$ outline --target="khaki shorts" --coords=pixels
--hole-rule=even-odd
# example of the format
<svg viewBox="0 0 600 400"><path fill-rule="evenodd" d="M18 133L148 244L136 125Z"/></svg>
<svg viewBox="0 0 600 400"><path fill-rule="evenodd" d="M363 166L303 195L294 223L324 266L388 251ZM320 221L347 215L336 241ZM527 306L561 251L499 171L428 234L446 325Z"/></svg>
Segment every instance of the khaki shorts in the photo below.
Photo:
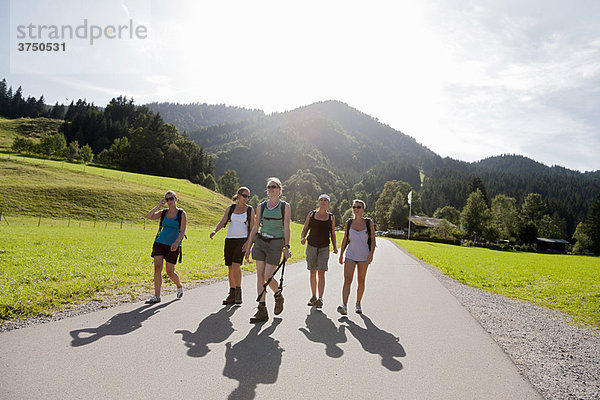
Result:
<svg viewBox="0 0 600 400"><path fill-rule="evenodd" d="M330 246L318 248L307 244L306 251L306 256L307 266L308 270L321 270L328 271L329 247Z"/></svg>
<svg viewBox="0 0 600 400"><path fill-rule="evenodd" d="M284 243L284 239L280 238L268 240L263 239L260 235L257 235L254 240L254 244L252 250L252 258L257 261L264 261L268 264L273 265L278 265L281 261Z"/></svg>

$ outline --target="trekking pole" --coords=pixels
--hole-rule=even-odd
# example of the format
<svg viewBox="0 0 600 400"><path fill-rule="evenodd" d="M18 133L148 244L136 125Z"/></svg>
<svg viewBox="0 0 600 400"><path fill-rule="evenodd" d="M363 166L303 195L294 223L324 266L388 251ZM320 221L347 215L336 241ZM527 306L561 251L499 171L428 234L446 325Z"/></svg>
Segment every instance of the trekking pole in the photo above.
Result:
<svg viewBox="0 0 600 400"><path fill-rule="evenodd" d="M274 277L276 275L280 268L282 268L282 273L280 283L280 290L282 293L283 289L283 275L285 268L286 259L283 259L283 260L278 266L273 273L272 276L267 279L263 286L263 290L261 292L258 296L256 301L259 302L262 296L265 292L269 284Z"/></svg>

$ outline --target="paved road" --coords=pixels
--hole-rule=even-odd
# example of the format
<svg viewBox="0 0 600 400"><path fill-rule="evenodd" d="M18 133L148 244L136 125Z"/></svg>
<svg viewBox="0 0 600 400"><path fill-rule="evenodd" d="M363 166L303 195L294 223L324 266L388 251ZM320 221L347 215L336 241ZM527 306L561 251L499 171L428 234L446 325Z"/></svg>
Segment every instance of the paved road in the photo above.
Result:
<svg viewBox="0 0 600 400"><path fill-rule="evenodd" d="M300 262L286 267L285 312L261 326L247 323L254 312L255 275L244 276L244 303L242 307L224 307L219 304L227 291L227 283L222 281L186 292L182 301L173 300L174 296L163 297L163 303L152 306L136 303L46 324L0 334L0 399L138 399L158 398L193 399L338 399L342 398L407 399L541 399L540 395L518 372L515 366L491 338L447 290L424 268L389 241L379 240L374 262L369 269L362 316L350 311L348 318L342 320L335 310L339 302L342 280L341 267L333 254L330 260L324 307L319 312L305 305L310 295L305 262ZM273 306L272 295L268 295L269 311ZM350 300L355 299L355 284Z"/></svg>

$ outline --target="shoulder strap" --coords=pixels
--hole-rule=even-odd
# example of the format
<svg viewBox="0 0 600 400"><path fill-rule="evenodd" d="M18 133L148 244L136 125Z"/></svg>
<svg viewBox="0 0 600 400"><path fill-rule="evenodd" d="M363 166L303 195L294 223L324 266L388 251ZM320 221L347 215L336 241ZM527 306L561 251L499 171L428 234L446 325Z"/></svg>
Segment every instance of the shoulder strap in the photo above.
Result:
<svg viewBox="0 0 600 400"><path fill-rule="evenodd" d="M231 222L231 217L235 209L236 205L236 203L232 203L229 210L228 217L223 227L227 226L227 224L230 220Z"/></svg>
<svg viewBox="0 0 600 400"><path fill-rule="evenodd" d="M350 229L353 219L354 218L349 218L346 223L346 232L347 244L351 243L350 242L350 237L349 233Z"/></svg>
<svg viewBox="0 0 600 400"><path fill-rule="evenodd" d="M264 217L264 212L266 208L267 201L263 201L265 202L261 203L261 219L260 224L262 224L262 221Z"/></svg>
<svg viewBox="0 0 600 400"><path fill-rule="evenodd" d="M252 206L248 205L247 206L247 218L246 222L248 230L248 233L250 233L250 224L251 218Z"/></svg>
<svg viewBox="0 0 600 400"><path fill-rule="evenodd" d="M367 242L369 250L371 250L371 219L369 218L364 218L365 223L368 237Z"/></svg>

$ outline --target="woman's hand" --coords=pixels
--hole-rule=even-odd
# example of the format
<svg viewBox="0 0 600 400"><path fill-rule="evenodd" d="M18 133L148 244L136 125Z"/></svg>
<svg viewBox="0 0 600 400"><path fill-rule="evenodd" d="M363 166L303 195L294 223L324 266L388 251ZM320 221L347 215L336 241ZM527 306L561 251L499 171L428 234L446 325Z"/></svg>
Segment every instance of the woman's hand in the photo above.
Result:
<svg viewBox="0 0 600 400"><path fill-rule="evenodd" d="M164 206L166 202L165 198L164 197L162 198L161 199L158 206L159 208Z"/></svg>
<svg viewBox="0 0 600 400"><path fill-rule="evenodd" d="M339 264L343 264L343 253L340 252L339 259Z"/></svg>
<svg viewBox="0 0 600 400"><path fill-rule="evenodd" d="M338 254L338 250L337 247L333 247L335 248L333 250L334 254Z"/></svg>
<svg viewBox="0 0 600 400"><path fill-rule="evenodd" d="M287 260L289 259L291 255L288 247L285 247L284 250L284 259Z"/></svg>
<svg viewBox="0 0 600 400"><path fill-rule="evenodd" d="M214 229L210 234L209 236L211 240L212 238L213 240L214 235L215 237L216 232Z"/></svg>
<svg viewBox="0 0 600 400"><path fill-rule="evenodd" d="M180 241L175 241L171 246L171 247L170 251L173 252L177 250L179 246Z"/></svg>
<svg viewBox="0 0 600 400"><path fill-rule="evenodd" d="M306 242L306 238L301 238L301 244L304 245L305 245Z"/></svg>

